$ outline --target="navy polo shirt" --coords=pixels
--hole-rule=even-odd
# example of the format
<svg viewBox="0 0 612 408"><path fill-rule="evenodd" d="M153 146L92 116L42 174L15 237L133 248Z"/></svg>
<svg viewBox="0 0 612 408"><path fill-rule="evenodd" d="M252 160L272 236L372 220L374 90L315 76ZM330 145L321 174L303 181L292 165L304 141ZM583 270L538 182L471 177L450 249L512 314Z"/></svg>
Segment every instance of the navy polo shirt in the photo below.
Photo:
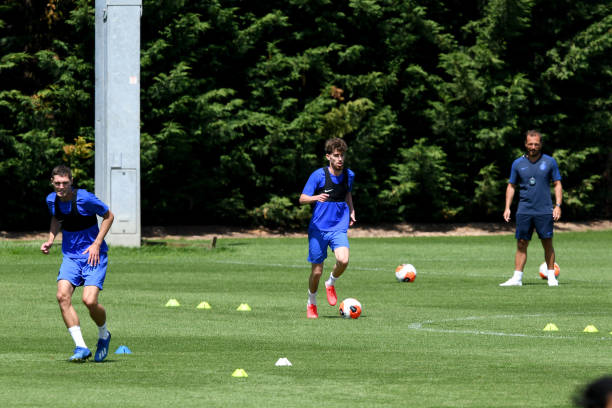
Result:
<svg viewBox="0 0 612 408"><path fill-rule="evenodd" d="M553 206L551 196L550 183L562 179L557 164L554 158L543 153L536 162L532 163L526 156L522 156L514 161L512 165L509 183L519 186L519 194L520 198L517 211L517 214L551 214Z"/></svg>

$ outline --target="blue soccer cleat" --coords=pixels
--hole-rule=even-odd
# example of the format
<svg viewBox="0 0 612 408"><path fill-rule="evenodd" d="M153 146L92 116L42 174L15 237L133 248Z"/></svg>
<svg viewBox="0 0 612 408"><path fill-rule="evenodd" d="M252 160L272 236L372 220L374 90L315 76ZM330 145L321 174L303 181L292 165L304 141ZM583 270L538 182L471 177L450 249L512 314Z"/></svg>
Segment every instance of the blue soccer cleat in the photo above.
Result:
<svg viewBox="0 0 612 408"><path fill-rule="evenodd" d="M107 357L111 338L111 334L109 331L107 339L100 339L98 340L97 347L95 355L95 361L97 362L101 362Z"/></svg>
<svg viewBox="0 0 612 408"><path fill-rule="evenodd" d="M87 360L92 355L90 350L88 348L84 347L76 347L74 351L74 353L69 359L69 361L78 362L83 362Z"/></svg>

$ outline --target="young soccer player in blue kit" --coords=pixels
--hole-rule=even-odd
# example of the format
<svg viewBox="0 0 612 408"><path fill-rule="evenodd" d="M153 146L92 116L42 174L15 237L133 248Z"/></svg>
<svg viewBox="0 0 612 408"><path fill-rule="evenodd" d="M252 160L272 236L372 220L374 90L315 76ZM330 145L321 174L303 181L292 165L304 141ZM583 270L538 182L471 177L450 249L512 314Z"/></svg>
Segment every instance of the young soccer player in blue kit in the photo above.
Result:
<svg viewBox="0 0 612 408"><path fill-rule="evenodd" d="M325 145L326 158L329 162L329 166L315 170L309 178L299 199L300 204L313 204L313 212L308 231L309 251L308 260L311 264L307 308L307 318L318 318L316 296L323 269L323 265L327 255L327 246L331 248L334 253L336 261L329 278L325 283L328 303L333 306L337 303L337 297L335 289L335 282L347 268L349 260L349 245L347 233L349 227L356 221L351 192L355 173L344 167L347 145L343 139L334 138L327 141Z"/></svg>
<svg viewBox="0 0 612 408"><path fill-rule="evenodd" d="M71 301L75 288L84 285L82 299L89 311L90 316L98 327L99 337L94 361L101 362L107 357L111 336L106 325L106 310L98 302L99 293L103 288L108 263L107 254L108 248L104 239L112 224L114 217L108 206L86 190L73 188L71 170L67 166L61 165L54 168L52 172L51 181L54 191L47 196L46 201L51 217L49 239L41 245L41 251L47 255L58 233L62 229L62 247L63 259L57 279L57 298L63 319L75 343L76 347L70 361L84 361L90 357L92 353L85 344L80 327L79 319ZM102 217L101 225L98 229L97 216Z"/></svg>
<svg viewBox="0 0 612 408"><path fill-rule="evenodd" d="M510 178L506 191L505 209L503 215L506 222L510 220L510 207L518 184L520 199L516 215L516 229L517 249L515 257L515 270L512 277L499 286L522 286L523 271L527 258L527 248L535 228L544 248L545 261L547 265L547 280L549 286L559 286L554 272L555 254L552 241L553 235L553 221L559 220L561 215L562 191L561 176L556 161L552 157L542 153L542 136L538 131L529 130L526 134L525 144L526 154L515 160L512 165ZM551 201L550 185L553 181L555 205Z"/></svg>

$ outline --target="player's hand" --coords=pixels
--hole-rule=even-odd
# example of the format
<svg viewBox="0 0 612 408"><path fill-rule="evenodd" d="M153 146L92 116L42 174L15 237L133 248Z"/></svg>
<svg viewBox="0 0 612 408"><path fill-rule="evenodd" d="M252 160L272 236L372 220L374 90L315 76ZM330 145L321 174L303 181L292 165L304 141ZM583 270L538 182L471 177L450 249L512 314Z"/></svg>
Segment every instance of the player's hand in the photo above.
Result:
<svg viewBox="0 0 612 408"><path fill-rule="evenodd" d="M553 219L554 221L558 221L560 219L561 215L561 208L557 206L555 206L553 210Z"/></svg>
<svg viewBox="0 0 612 408"><path fill-rule="evenodd" d="M329 197L329 194L323 193L316 196L315 195L316 201L322 202L326 202Z"/></svg>
<svg viewBox="0 0 612 408"><path fill-rule="evenodd" d="M88 253L88 259L87 264L88 264L92 266L97 266L99 263L99 259L100 245L94 242L93 244L89 246L86 250L81 253L84 254Z"/></svg>
<svg viewBox="0 0 612 408"><path fill-rule="evenodd" d="M353 210L350 215L350 217L349 226L353 226L353 225L356 221L355 213Z"/></svg>
<svg viewBox="0 0 612 408"><path fill-rule="evenodd" d="M506 209L503 214L503 217L506 222L508 222L510 221L510 217L511 213L510 209Z"/></svg>
<svg viewBox="0 0 612 408"><path fill-rule="evenodd" d="M40 249L43 254L49 254L49 251L51 247L53 244L53 242L47 241L42 244Z"/></svg>

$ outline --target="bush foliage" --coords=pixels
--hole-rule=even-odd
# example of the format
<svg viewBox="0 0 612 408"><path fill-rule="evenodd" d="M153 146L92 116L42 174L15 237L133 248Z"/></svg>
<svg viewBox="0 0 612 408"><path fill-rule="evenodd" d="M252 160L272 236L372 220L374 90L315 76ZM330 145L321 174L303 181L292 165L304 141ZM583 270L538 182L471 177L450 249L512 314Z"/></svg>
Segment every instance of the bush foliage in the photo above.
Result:
<svg viewBox="0 0 612 408"><path fill-rule="evenodd" d="M199 223L260 224L275 228L300 228L308 217L306 209L297 208L297 198L311 171L325 164L322 144L328 137L342 137L349 143L349 164L356 174L354 197L358 219L363 223L385 221L454 221L499 219L510 165L521 152L525 130L538 127L545 136L544 150L558 159L564 180L564 218L594 218L611 215L612 171L612 5L609 1L531 0L493 0L478 2L387 0L310 1L144 0L141 45L141 173L143 224ZM94 3L86 0L35 2L8 0L0 5L0 118L0 181L4 199L0 201L0 228L43 228L48 221L42 197L49 192L48 175L54 164L65 162L74 167L79 185L92 189L94 125Z"/></svg>

